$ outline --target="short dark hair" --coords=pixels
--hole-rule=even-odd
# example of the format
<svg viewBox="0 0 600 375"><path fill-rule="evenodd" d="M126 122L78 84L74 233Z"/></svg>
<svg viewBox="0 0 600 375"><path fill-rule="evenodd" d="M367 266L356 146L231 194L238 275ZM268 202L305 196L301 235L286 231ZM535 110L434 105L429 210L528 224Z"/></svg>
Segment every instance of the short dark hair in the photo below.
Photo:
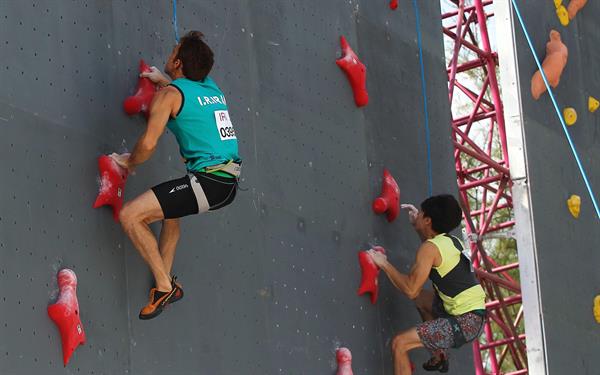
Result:
<svg viewBox="0 0 600 375"><path fill-rule="evenodd" d="M430 217L432 224L432 228L437 234L447 233L458 227L462 219L462 211L456 199L451 195L445 194L430 197L421 203L421 209L423 212L425 217Z"/></svg>
<svg viewBox="0 0 600 375"><path fill-rule="evenodd" d="M184 76L190 80L197 81L204 80L211 70L214 63L214 55L211 49L203 40L204 35L198 31L190 31L183 36L180 40L180 46L176 58L181 60L183 65L182 68Z"/></svg>

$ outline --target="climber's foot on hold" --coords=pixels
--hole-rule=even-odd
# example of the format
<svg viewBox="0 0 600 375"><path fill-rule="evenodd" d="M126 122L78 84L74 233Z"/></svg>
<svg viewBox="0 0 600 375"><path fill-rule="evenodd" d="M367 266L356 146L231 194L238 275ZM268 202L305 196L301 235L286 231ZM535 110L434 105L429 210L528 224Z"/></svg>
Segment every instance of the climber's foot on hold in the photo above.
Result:
<svg viewBox="0 0 600 375"><path fill-rule="evenodd" d="M142 308L139 314L139 319L146 320L151 319L159 315L167 305L177 301L183 297L183 291L180 284L175 282L175 278L174 276L171 283L172 289L168 292L164 292L154 288L150 289L149 304Z"/></svg>

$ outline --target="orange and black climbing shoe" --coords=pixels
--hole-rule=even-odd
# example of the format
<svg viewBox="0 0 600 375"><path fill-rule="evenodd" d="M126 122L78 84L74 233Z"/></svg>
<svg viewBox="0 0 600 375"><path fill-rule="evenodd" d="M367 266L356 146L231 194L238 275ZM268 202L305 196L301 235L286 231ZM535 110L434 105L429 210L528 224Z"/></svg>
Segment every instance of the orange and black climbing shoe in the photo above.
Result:
<svg viewBox="0 0 600 375"><path fill-rule="evenodd" d="M443 358L437 358L436 356L432 356L428 361L423 364L423 368L427 371L438 371L442 373L445 373L449 371L449 362L447 358L441 357Z"/></svg>
<svg viewBox="0 0 600 375"><path fill-rule="evenodd" d="M168 292L162 292L153 287L150 291L149 302L145 307L143 307L139 314L139 319L146 320L151 319L159 315L168 304L177 301L183 297L183 291L179 283L175 283L176 277L173 277L171 283L172 289Z"/></svg>
<svg viewBox="0 0 600 375"><path fill-rule="evenodd" d="M178 283L173 281L176 287L176 291L174 295L172 297L169 302L169 304L171 304L178 301L183 298L184 294L181 284ZM173 278L176 279L176 277Z"/></svg>

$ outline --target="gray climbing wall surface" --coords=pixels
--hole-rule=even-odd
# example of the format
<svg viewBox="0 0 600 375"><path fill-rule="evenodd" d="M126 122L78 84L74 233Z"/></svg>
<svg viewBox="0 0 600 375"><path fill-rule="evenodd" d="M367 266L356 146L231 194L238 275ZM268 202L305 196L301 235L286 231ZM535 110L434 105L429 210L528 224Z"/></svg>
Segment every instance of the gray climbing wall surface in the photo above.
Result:
<svg viewBox="0 0 600 375"><path fill-rule="evenodd" d="M530 79L537 68L520 25L515 17L514 24L519 77L521 88L522 111L531 201L531 211L537 249L537 262L542 319L544 330L548 373L552 375L567 374L598 374L598 367L596 363L600 339L600 332L592 314L593 298L600 293L598 266L600 259L598 248L600 241L599 221L549 96L545 94L536 102L530 94ZM532 2L518 1L524 19L538 56L545 57L545 46L551 29L558 30L569 50L569 58L558 87L554 91L561 112L564 107L574 107L578 114L578 121L568 129L598 200L600 188L600 112L588 113L588 95L600 97L600 71L596 68L599 59L600 28L598 22L600 7L598 2L589 1L587 5L567 27L561 26L552 2L541 4ZM573 193L582 197L581 214L577 220L568 211L566 201Z"/></svg>
<svg viewBox="0 0 600 375"><path fill-rule="evenodd" d="M1 0L0 5L0 263L0 374L334 374L336 347L346 346L352 349L354 374L391 374L390 341L395 333L414 325L419 319L412 303L382 278L380 299L376 307L356 295L360 274L356 252L375 242L386 247L393 262L407 272L419 242L403 214L393 225L372 214L369 204L379 194L383 167L388 168L400 184L403 201L418 203L427 196L426 138L414 9L408 0L391 12L387 0L343 1L178 1L179 31L201 29L215 52L216 64L212 75L226 94L244 160L242 187L234 204L216 213L184 219L174 270L186 290L186 297L153 321L139 321L136 315L147 299L150 274L107 208L91 209L98 189L96 159L102 153L130 151L145 124L141 117L127 118L122 111L121 101L135 89L139 58L162 67L174 43L171 1L19 1ZM437 1L419 2L429 109L433 193L455 192L443 50ZM75 352L68 367L63 370L58 332L46 315L46 305L56 297L56 271L65 266L77 272L79 303L88 341ZM152 159L127 181L126 198L131 199L153 185L184 174L174 139L167 131ZM356 109L348 82L334 60L340 55L339 36L343 34L368 68L369 106ZM450 374L472 374L470 347L454 353ZM412 356L418 366L428 355L422 350Z"/></svg>

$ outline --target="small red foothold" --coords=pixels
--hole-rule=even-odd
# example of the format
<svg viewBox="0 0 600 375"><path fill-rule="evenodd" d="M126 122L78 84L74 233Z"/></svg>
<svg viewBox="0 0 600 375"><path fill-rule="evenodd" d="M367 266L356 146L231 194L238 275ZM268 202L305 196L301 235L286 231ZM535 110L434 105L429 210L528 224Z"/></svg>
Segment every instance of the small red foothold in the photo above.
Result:
<svg viewBox="0 0 600 375"><path fill-rule="evenodd" d="M397 9L398 5L398 0L391 0L389 4L390 9L394 10Z"/></svg>
<svg viewBox="0 0 600 375"><path fill-rule="evenodd" d="M123 204L124 190L128 172L114 161L110 156L103 155L98 158L98 170L99 168L101 182L100 189L96 200L92 208L97 208L106 205L111 205L113 209L113 217L115 221L119 222L119 213Z"/></svg>
<svg viewBox="0 0 600 375"><path fill-rule="evenodd" d="M74 271L67 269L62 269L57 276L60 293L57 302L48 306L47 311L48 315L58 327L61 335L63 355L63 361L65 368L71 356L77 347L84 344L86 340L85 333L81 322L78 302L76 294L77 279Z"/></svg>
<svg viewBox="0 0 600 375"><path fill-rule="evenodd" d="M139 77L137 88L135 94L126 98L123 104L126 113L131 116L141 112L148 118L150 105L157 89L157 87L149 78L143 77ZM140 72L151 72L150 67L141 59L139 68Z"/></svg>
<svg viewBox="0 0 600 375"><path fill-rule="evenodd" d="M344 36L340 37L342 52L342 57L336 60L336 64L344 71L351 85L353 91L355 102L358 107L365 106L368 102L368 94L366 88L366 66L360 61L358 57L348 44Z"/></svg>
<svg viewBox="0 0 600 375"><path fill-rule="evenodd" d="M357 293L359 296L365 293L371 293L371 303L375 305L378 295L378 277L380 269L373 261L366 251L359 251L358 256L362 275L360 285ZM373 249L381 253L385 254L385 249L380 246L374 246Z"/></svg>
<svg viewBox="0 0 600 375"><path fill-rule="evenodd" d="M350 350L343 347L336 350L336 358L338 365L338 369L336 375L354 375L351 367L352 356Z"/></svg>
<svg viewBox="0 0 600 375"><path fill-rule="evenodd" d="M384 168L382 187L382 192L380 196L374 200L372 205L373 211L377 214L381 214L387 211L387 218L388 222L394 221L398 215L400 202L400 190L393 176Z"/></svg>

